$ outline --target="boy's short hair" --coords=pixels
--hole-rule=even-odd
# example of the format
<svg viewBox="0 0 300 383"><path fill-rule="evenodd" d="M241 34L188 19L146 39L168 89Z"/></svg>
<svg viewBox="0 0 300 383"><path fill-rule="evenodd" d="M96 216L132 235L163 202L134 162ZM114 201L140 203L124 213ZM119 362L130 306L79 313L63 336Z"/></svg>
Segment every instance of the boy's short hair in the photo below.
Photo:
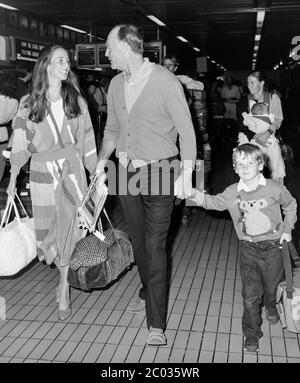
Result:
<svg viewBox="0 0 300 383"><path fill-rule="evenodd" d="M260 102L254 104L251 109L251 114L254 115L259 115L268 114L268 108L267 104Z"/></svg>
<svg viewBox="0 0 300 383"><path fill-rule="evenodd" d="M246 157L253 157L259 164L263 164L263 166L265 161L264 159L264 155L261 149L256 145L248 143L240 145L238 147L234 149L232 157L233 162L233 166L234 170L236 168L237 156L239 155L243 155Z"/></svg>

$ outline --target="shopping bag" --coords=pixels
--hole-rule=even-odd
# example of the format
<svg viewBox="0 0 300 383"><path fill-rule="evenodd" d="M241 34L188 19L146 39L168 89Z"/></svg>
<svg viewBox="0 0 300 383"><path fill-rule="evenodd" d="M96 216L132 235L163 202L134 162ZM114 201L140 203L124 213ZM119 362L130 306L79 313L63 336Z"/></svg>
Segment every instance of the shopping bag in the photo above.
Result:
<svg viewBox="0 0 300 383"><path fill-rule="evenodd" d="M13 198L8 197L6 207L3 214L0 227L0 276L7 276L14 275L31 262L37 256L37 249L35 235L33 218L29 218L22 203L17 195L16 196L21 207L25 213L26 217L21 219L15 202ZM16 217L12 222L8 223L13 208Z"/></svg>
<svg viewBox="0 0 300 383"><path fill-rule="evenodd" d="M71 286L84 290L88 290L105 287L118 277L121 273L131 266L134 261L132 246L126 233L120 230L113 228L111 224L105 209L103 209L104 213L110 224L110 229L103 232L102 224L100 218L98 226L101 236L96 235L92 233L86 237L79 240L76 244L70 260L70 266L68 272L68 281Z"/></svg>
<svg viewBox="0 0 300 383"><path fill-rule="evenodd" d="M280 283L277 288L276 298L277 306L277 310L281 321L282 327L293 333L300 333L300 268L296 268L293 273L292 266L290 256L290 252L295 250L291 242L289 245L284 241L282 246L284 263L285 275L286 280Z"/></svg>

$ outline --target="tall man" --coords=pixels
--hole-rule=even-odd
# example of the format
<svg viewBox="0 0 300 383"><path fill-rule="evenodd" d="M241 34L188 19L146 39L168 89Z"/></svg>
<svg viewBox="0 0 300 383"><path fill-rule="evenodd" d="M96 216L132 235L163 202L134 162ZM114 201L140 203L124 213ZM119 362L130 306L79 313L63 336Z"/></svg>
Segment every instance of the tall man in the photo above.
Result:
<svg viewBox="0 0 300 383"><path fill-rule="evenodd" d="M191 195L192 173L196 156L196 144L194 131L188 106L186 102L182 87L174 75L160 65L150 63L148 59L143 57L143 38L135 25L118 25L111 30L107 39L106 55L110 60L112 68L122 71L110 82L107 99L108 117L101 149L98 157L97 172L102 173L111 154L115 149L119 162L120 175L126 173L126 177L119 176L119 196L127 224L142 285L138 296L129 305L127 310L134 312L142 311L146 308L147 325L149 330L147 345L158 346L167 344L167 340L164 331L166 326L167 270L166 239L173 207L174 195L180 198L186 198ZM176 142L179 133L179 137L181 164L182 168L179 177L176 169L178 150ZM138 177L139 181L135 183L136 188L130 188L130 181ZM125 178L127 181L125 193L122 183ZM170 188L165 188L168 183Z"/></svg>

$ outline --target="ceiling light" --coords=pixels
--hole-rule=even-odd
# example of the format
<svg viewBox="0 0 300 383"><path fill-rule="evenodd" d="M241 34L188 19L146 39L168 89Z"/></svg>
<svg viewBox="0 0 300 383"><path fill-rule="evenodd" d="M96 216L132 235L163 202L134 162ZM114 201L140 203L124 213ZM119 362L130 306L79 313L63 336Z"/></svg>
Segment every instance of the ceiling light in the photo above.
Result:
<svg viewBox="0 0 300 383"><path fill-rule="evenodd" d="M153 15L146 15L149 19L155 23L160 26L165 26L167 25Z"/></svg>
<svg viewBox="0 0 300 383"><path fill-rule="evenodd" d="M258 45L254 45L254 50L258 50L259 46L258 48Z"/></svg>
<svg viewBox="0 0 300 383"><path fill-rule="evenodd" d="M182 36L176 36L177 38L183 42L187 42L185 43L189 42Z"/></svg>
<svg viewBox="0 0 300 383"><path fill-rule="evenodd" d="M209 58L211 57L207 56L208 59L211 59Z"/></svg>
<svg viewBox="0 0 300 383"><path fill-rule="evenodd" d="M259 10L261 11L257 11L257 23L261 23L262 24L264 20L265 15L265 11L263 10Z"/></svg>
<svg viewBox="0 0 300 383"><path fill-rule="evenodd" d="M10 10L19 10L16 8L11 6L1 3L0 2L0 7Z"/></svg>
<svg viewBox="0 0 300 383"><path fill-rule="evenodd" d="M216 62L213 60L210 61L215 64Z"/></svg>
<svg viewBox="0 0 300 383"><path fill-rule="evenodd" d="M193 48L195 51L200 52L200 49L196 47L193 47Z"/></svg>
<svg viewBox="0 0 300 383"><path fill-rule="evenodd" d="M66 29L67 29L77 32L85 34L88 32L72 27L67 25L59 25L62 27Z"/></svg>
<svg viewBox="0 0 300 383"><path fill-rule="evenodd" d="M255 37L255 41L259 41L261 39L261 35L260 34L256 34Z"/></svg>

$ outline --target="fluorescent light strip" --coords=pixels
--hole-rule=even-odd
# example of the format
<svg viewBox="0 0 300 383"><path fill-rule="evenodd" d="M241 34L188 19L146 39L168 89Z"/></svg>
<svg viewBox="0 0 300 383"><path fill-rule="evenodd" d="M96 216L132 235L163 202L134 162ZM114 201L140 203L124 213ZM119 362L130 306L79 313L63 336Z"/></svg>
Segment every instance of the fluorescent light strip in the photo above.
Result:
<svg viewBox="0 0 300 383"><path fill-rule="evenodd" d="M195 51L200 52L200 49L196 47L193 47L193 48Z"/></svg>
<svg viewBox="0 0 300 383"><path fill-rule="evenodd" d="M187 40L182 36L176 36L177 38L183 42L187 43L189 41Z"/></svg>
<svg viewBox="0 0 300 383"><path fill-rule="evenodd" d="M265 16L265 11L257 11L257 23L261 23L262 24L264 20Z"/></svg>
<svg viewBox="0 0 300 383"><path fill-rule="evenodd" d="M255 37L255 41L260 41L261 37L261 35L260 34L256 34Z"/></svg>
<svg viewBox="0 0 300 383"><path fill-rule="evenodd" d="M73 27L66 25L59 25L62 27L66 29L67 29L77 32L84 34L88 33L87 32Z"/></svg>
<svg viewBox="0 0 300 383"><path fill-rule="evenodd" d="M160 26L166 26L165 22L164 24L163 22L153 15L146 15L149 19L155 23Z"/></svg>
<svg viewBox="0 0 300 383"><path fill-rule="evenodd" d="M10 10L17 10L19 9L14 7L1 3L0 2L0 7Z"/></svg>

